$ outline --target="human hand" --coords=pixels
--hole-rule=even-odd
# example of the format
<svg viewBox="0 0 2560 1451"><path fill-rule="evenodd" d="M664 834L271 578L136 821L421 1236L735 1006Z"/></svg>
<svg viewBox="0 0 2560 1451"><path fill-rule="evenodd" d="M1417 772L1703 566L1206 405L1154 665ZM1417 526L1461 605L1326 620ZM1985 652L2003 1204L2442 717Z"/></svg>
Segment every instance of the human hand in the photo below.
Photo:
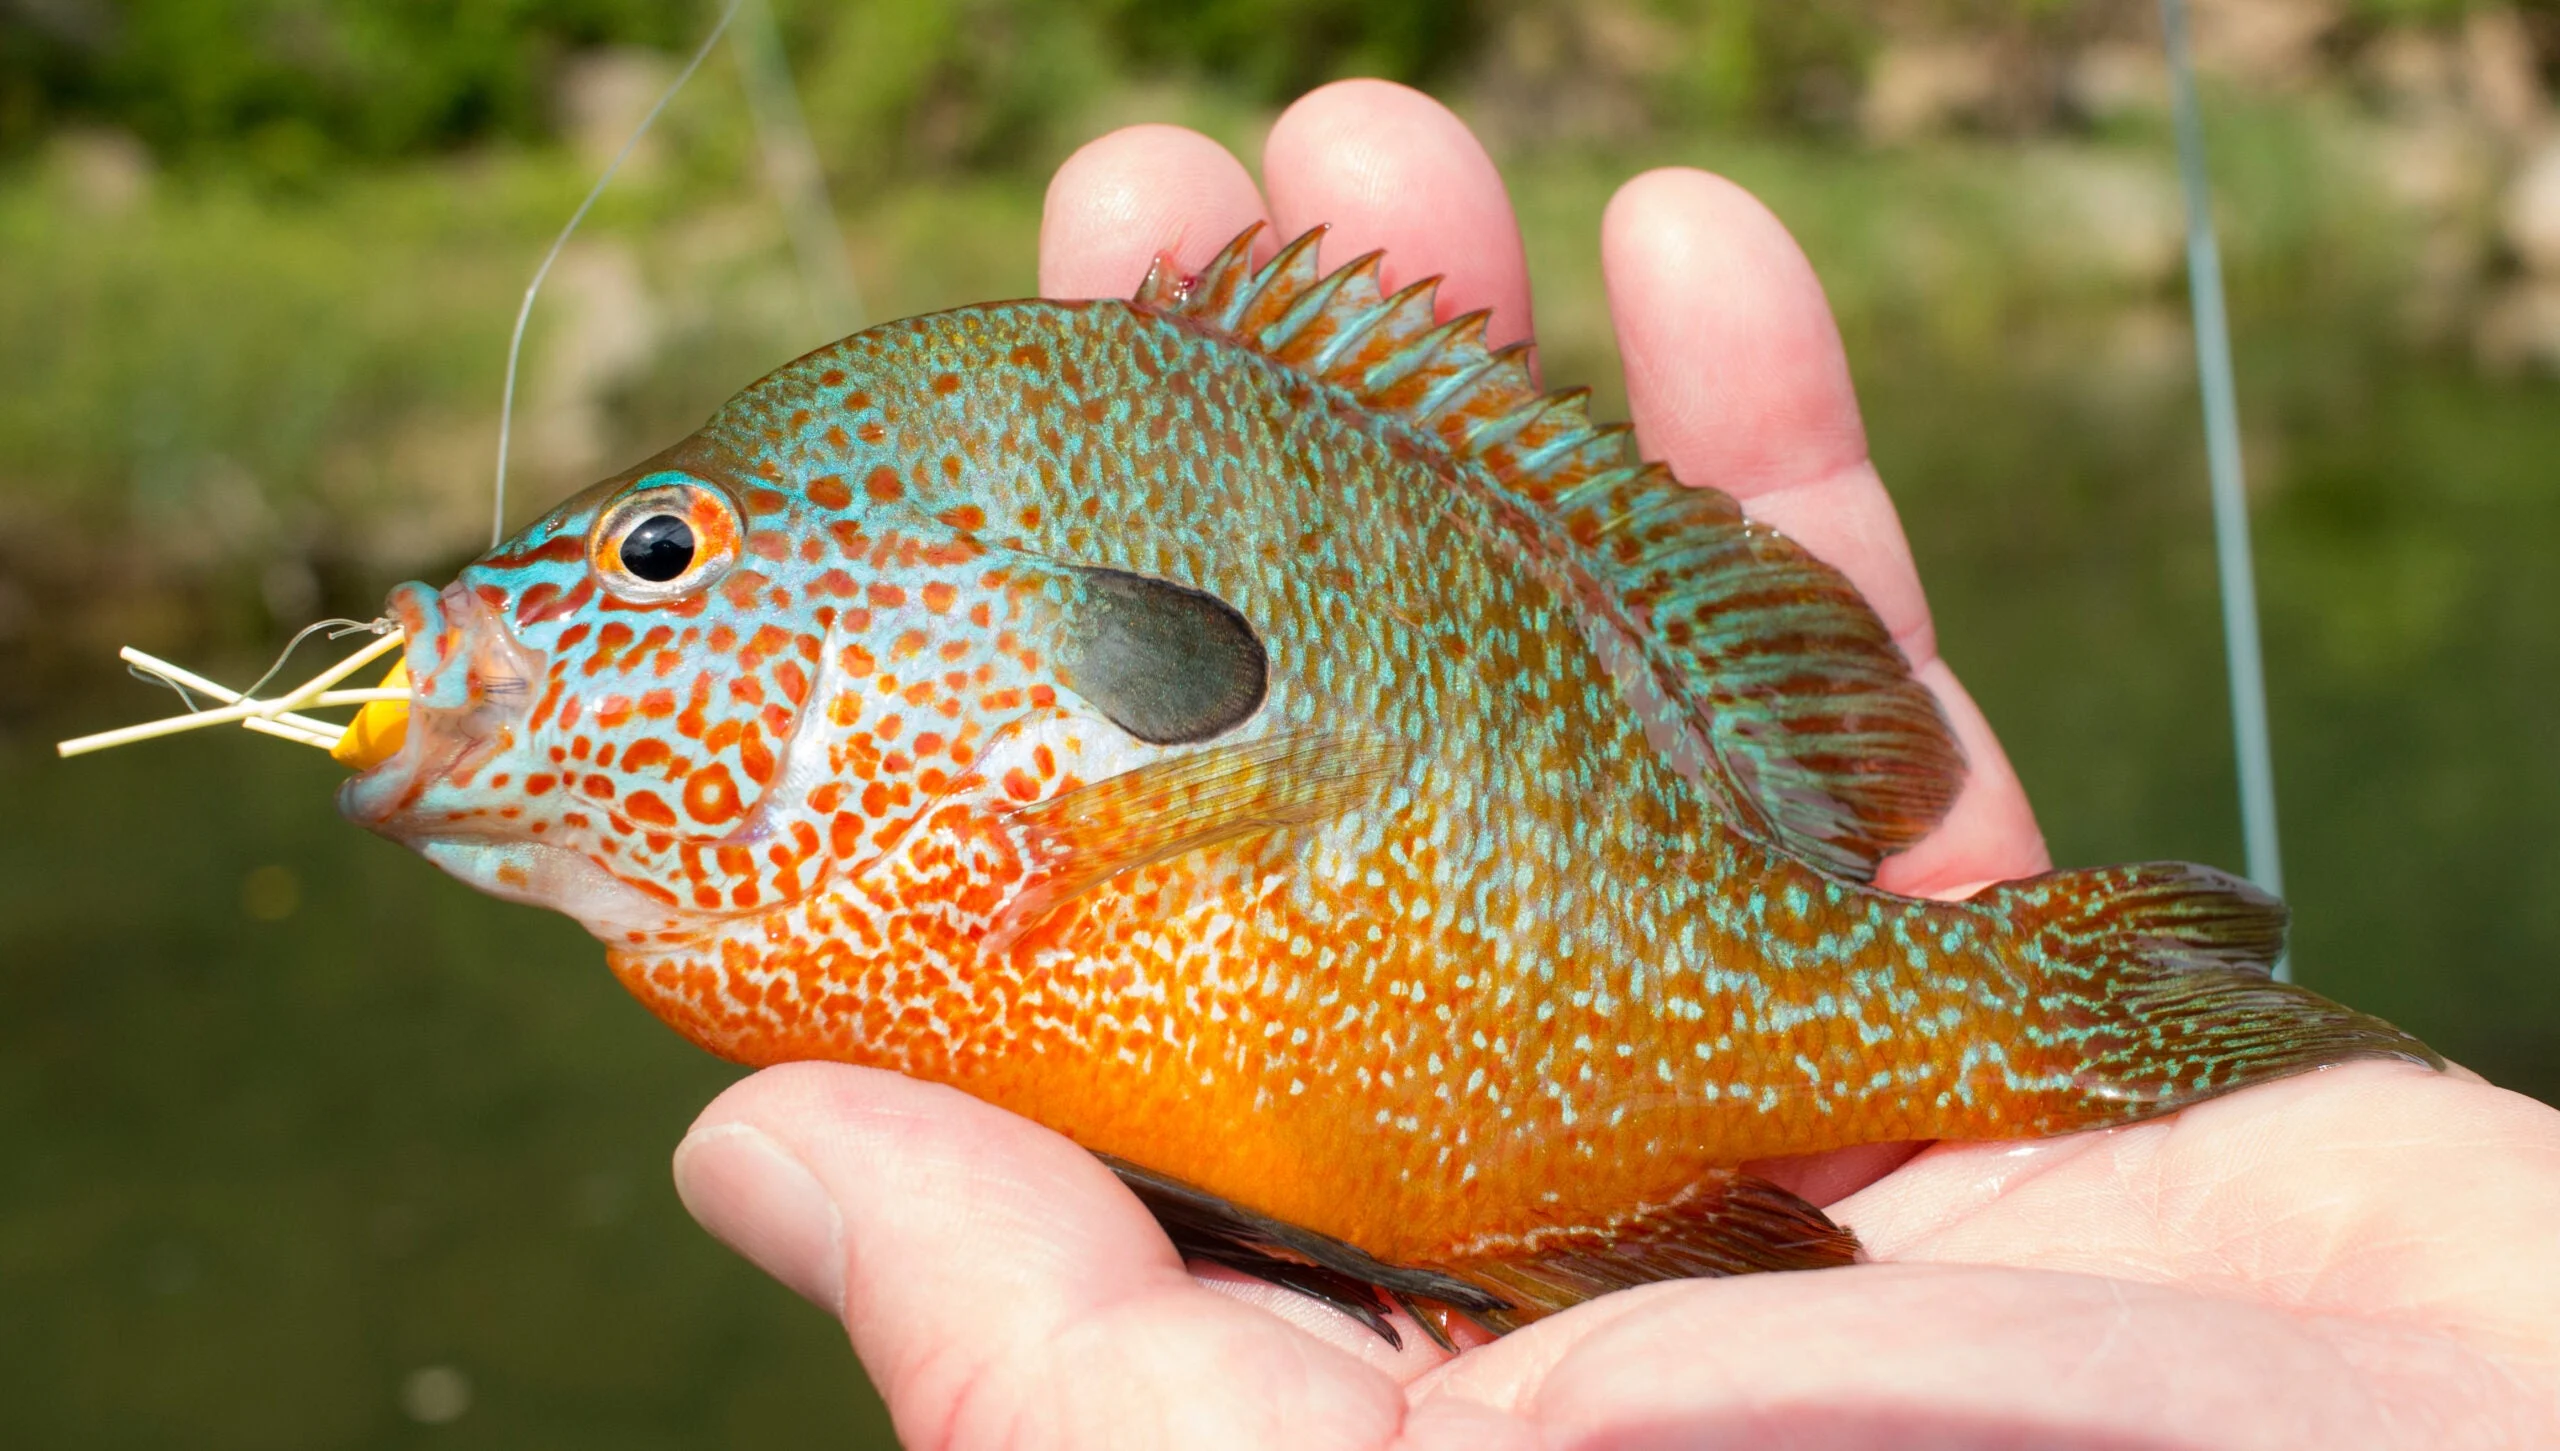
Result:
<svg viewBox="0 0 2560 1451"><path fill-rule="evenodd" d="M2064 1446L2102 1448L2560 1445L2560 1113L2460 1074L2368 1062L2261 1086L2140 1126L2031 1143L1868 1151L1777 1171L1859 1233L1876 1265L1662 1285L1611 1295L1449 1358L1407 1326L1401 1351L1312 1300L1229 1274L1187 1271L1144 1210L1099 1163L1060 1136L953 1091L870 1070L807 1063L755 1074L709 1106L676 1156L679 1191L705 1227L841 1319L911 1446L1214 1447ZM1946 896L2047 865L2022 793L1989 731L1936 653L1911 556L1867 454L1838 337L1811 269L1775 220L1729 182L1663 170L1624 187L1603 220L1603 258L1641 446L1689 482L1720 487L1846 573L1864 592L1948 711L1972 770L1942 828L1885 868L1891 889ZM1215 143L1166 126L1115 132L1072 157L1052 185L1042 239L1041 286L1052 296L1127 296L1158 251L1196 267L1252 221L1276 222L1272 243L1330 221L1329 260L1384 247L1387 286L1439 271L1443 314L1490 305L1494 342L1529 333L1528 283L1510 207L1490 162L1458 121L1423 96L1376 82L1318 90L1280 119L1264 152L1268 198Z"/></svg>

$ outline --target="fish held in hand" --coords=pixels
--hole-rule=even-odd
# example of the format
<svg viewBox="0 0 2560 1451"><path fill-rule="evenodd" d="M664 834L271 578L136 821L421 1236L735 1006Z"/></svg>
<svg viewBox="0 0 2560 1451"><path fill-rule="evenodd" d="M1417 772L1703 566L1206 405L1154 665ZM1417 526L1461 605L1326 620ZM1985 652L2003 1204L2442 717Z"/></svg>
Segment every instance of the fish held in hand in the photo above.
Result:
<svg viewBox="0 0 2560 1451"><path fill-rule="evenodd" d="M1389 1305L1503 1329L1616 1287L1667 1277L1846 1264L1856 1241L1812 1206L1738 1166L1872 1141L2044 1136L2145 1118L2256 1082L2365 1056L2438 1061L2407 1034L2267 975L2284 937L2283 906L2225 873L2177 863L2056 872L1941 903L1877 889L1875 866L1938 823L1965 772L1946 720L1848 581L1719 494L1625 457L1624 429L1591 425L1581 392L1539 393L1518 347L1487 348L1481 313L1439 322L1428 282L1383 296L1373 255L1321 274L1312 233L1256 268L1249 233L1196 276L1160 264L1133 301L995 303L876 327L790 364L730 401L694 436L569 501L437 589L394 591L411 705L340 798L344 813L487 891L568 911L604 941L619 980L680 1033L738 1062L839 1059L948 1083L1063 1132L1111 1161L1186 1251L1320 1294L1381 1328Z"/></svg>

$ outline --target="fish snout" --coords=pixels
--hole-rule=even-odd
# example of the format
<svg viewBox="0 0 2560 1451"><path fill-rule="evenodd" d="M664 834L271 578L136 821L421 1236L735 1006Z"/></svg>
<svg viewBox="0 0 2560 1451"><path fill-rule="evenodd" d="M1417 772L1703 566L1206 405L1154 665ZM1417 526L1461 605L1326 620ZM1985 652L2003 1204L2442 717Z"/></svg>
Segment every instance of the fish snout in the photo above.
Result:
<svg viewBox="0 0 2560 1451"><path fill-rule="evenodd" d="M517 640L502 618L461 581L438 591L419 581L400 584L386 598L385 613L400 629L405 641L400 664L384 684L408 687L409 700L370 703L343 745L361 772L339 788L339 808L351 821L392 835L436 782L463 779L515 734L530 706L541 662Z"/></svg>

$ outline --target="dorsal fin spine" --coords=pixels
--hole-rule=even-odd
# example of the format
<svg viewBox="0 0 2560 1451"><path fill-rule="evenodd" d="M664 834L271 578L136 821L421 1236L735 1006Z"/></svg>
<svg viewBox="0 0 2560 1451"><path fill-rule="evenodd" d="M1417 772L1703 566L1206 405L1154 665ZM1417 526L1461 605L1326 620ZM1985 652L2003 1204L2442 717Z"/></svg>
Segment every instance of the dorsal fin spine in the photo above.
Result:
<svg viewBox="0 0 2560 1451"><path fill-rule="evenodd" d="M1458 345L1471 327L1481 328L1481 315L1467 314L1438 325L1372 366L1362 380L1361 390L1384 404L1393 389L1408 382L1415 374L1434 364L1441 353ZM1406 405L1400 402L1392 406L1397 413L1404 413Z"/></svg>
<svg viewBox="0 0 2560 1451"><path fill-rule="evenodd" d="M1254 282L1240 290L1220 325L1233 336L1258 339L1265 329L1286 316L1299 299L1319 282L1317 245L1325 229L1313 228L1288 245L1258 273Z"/></svg>
<svg viewBox="0 0 2560 1451"><path fill-rule="evenodd" d="M1332 318L1332 301L1351 280L1345 269L1320 278L1279 319L1263 329L1256 340L1267 352L1291 361L1299 361L1291 355L1305 333L1321 322L1329 322L1338 329L1339 323Z"/></svg>
<svg viewBox="0 0 2560 1451"><path fill-rule="evenodd" d="M1516 358L1518 345L1513 345L1453 374L1428 390L1406 410L1416 422L1426 425L1434 423L1441 414L1455 410L1471 393L1479 390ZM1483 326L1484 316L1475 314L1478 330Z"/></svg>
<svg viewBox="0 0 2560 1451"><path fill-rule="evenodd" d="M1196 317L1221 325L1235 296L1253 278L1250 257L1252 243L1262 230L1259 223L1232 240L1188 288L1182 289L1177 302L1179 309Z"/></svg>
<svg viewBox="0 0 2560 1451"><path fill-rule="evenodd" d="M1360 388L1374 366L1398 350L1397 337L1405 330L1400 321L1407 313L1418 313L1420 323L1426 326L1431 315L1437 279L1426 277L1383 299L1374 311L1362 314L1356 323L1346 328L1347 341L1328 351L1319 374L1342 387Z"/></svg>
<svg viewBox="0 0 2560 1451"><path fill-rule="evenodd" d="M1353 343L1386 312L1384 299L1353 312L1360 287L1375 288L1374 273L1384 254L1375 250L1323 277L1281 326L1288 330L1283 341L1273 345L1275 353L1316 377L1325 378L1334 358ZM1351 299L1340 300L1347 289L1355 294Z"/></svg>
<svg viewBox="0 0 2560 1451"><path fill-rule="evenodd" d="M1601 469L1623 452L1626 436L1631 430L1621 423L1597 426L1585 435L1565 434L1514 460L1513 467L1526 476L1545 476L1565 466L1577 455L1589 453L1588 466Z"/></svg>
<svg viewBox="0 0 2560 1451"><path fill-rule="evenodd" d="M1567 391L1541 395L1475 425L1466 434L1462 451L1472 456L1482 456L1498 446L1507 444L1559 414L1577 412L1578 396Z"/></svg>

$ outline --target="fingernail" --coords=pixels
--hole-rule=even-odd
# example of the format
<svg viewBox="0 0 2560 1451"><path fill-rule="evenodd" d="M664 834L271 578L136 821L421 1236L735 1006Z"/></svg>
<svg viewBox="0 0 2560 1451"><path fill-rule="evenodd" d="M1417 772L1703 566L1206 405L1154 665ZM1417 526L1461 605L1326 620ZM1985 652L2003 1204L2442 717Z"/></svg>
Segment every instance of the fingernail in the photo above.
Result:
<svg viewBox="0 0 2560 1451"><path fill-rule="evenodd" d="M842 1320L845 1270L841 1214L817 1179L803 1163L761 1132L746 1124L724 1124L696 1130L680 1145L672 1164L679 1198L701 1226L764 1271Z"/></svg>

